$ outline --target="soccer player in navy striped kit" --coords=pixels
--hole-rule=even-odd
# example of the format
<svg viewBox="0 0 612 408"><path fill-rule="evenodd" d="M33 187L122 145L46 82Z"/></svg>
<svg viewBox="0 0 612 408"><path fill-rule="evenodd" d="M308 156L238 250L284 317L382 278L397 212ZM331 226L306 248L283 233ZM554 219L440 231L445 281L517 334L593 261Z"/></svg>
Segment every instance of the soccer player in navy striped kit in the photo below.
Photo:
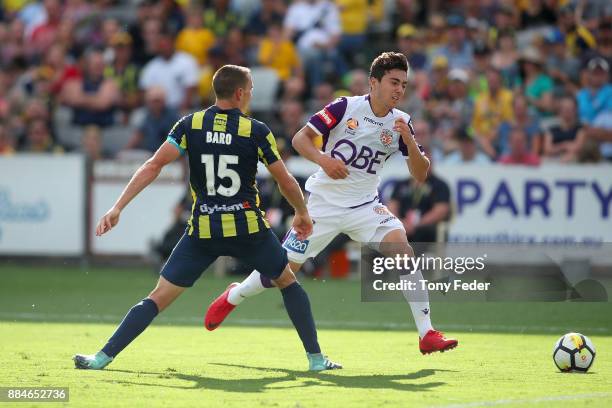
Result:
<svg viewBox="0 0 612 408"><path fill-rule="evenodd" d="M304 240L312 231L312 223L306 207L301 189L280 158L274 137L266 125L243 114L250 101L253 85L249 68L227 65L220 68L213 77L213 88L217 98L215 104L209 108L184 117L175 124L166 141L153 156L138 169L112 208L100 219L96 231L97 236L107 233L119 222L120 213L130 201L156 178L164 166L187 152L190 171L190 186L193 199L192 215L185 232L162 269L157 286L146 298L131 308L113 335L99 352L93 355L76 355L73 359L77 368L88 369L103 369L152 322L156 315L167 307L200 277L204 270L220 256L232 256L255 268L274 282L280 289L287 312L299 335L307 354L310 370L317 371L340 368L321 353L308 297L290 269L287 256L259 208L259 198L255 181L258 161L263 162L278 184L281 191L296 211L292 226Z"/></svg>

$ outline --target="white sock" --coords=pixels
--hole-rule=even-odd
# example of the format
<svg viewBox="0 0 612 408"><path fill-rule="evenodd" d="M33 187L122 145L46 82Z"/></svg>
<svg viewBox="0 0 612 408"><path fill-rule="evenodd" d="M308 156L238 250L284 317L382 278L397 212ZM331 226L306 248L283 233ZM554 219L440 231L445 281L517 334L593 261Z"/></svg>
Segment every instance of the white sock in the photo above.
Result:
<svg viewBox="0 0 612 408"><path fill-rule="evenodd" d="M233 287L230 291L228 297L228 302L234 305L239 305L245 298L249 297L254 296L262 292L267 288L263 286L261 281L261 277L260 273L255 269L251 274L238 285Z"/></svg>
<svg viewBox="0 0 612 408"><path fill-rule="evenodd" d="M428 331L433 329L430 317L430 311L429 298L427 289L422 289L420 281L424 279L421 271L417 270L411 275L402 275L401 280L411 281L416 283L416 290L407 290L401 291L408 302L410 306L417 329L421 338L425 336Z"/></svg>

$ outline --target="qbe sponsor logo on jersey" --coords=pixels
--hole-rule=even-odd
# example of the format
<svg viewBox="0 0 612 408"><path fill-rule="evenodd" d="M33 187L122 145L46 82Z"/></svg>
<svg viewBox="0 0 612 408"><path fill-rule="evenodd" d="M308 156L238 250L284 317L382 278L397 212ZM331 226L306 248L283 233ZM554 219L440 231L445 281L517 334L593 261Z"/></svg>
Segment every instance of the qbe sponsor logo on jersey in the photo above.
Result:
<svg viewBox="0 0 612 408"><path fill-rule="evenodd" d="M301 241L297 239L296 233L293 230L290 235L286 239L283 243L283 247L288 250L298 253L303 254L305 253L309 244L309 240L305 240Z"/></svg>

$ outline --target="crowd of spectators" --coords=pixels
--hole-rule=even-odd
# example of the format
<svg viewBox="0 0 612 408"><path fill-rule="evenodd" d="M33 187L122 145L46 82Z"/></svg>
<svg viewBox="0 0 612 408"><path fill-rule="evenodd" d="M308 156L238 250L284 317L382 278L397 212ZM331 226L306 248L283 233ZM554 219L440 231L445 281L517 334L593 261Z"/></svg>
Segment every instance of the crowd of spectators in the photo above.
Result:
<svg viewBox="0 0 612 408"><path fill-rule="evenodd" d="M3 0L0 11L0 153L82 151L93 159L118 157L130 150L154 151L164 140L166 131L180 115L212 104L211 76L219 66L229 63L266 68L274 72L280 85L271 109L250 113L269 122L279 140L285 159L294 154L289 140L311 115L338 96L368 93L368 62L381 51L398 50L406 54L411 66L408 89L401 106L431 132L429 149L436 163L493 163L537 165L543 162L595 162L612 160L612 3L604 0L455 0L451 1L317 0L185 0L95 1L73 0Z"/></svg>

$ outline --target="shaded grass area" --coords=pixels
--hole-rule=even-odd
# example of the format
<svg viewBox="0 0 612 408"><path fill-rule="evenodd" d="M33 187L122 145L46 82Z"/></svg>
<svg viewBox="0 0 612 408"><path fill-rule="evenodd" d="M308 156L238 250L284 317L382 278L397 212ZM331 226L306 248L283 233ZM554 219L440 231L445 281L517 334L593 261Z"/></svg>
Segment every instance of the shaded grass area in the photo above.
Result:
<svg viewBox="0 0 612 408"><path fill-rule="evenodd" d="M146 296L156 283L157 274L150 270L141 269L81 268L46 268L11 266L2 266L0 270L0 320L11 321L90 322L117 322L130 307ZM432 315L435 326L443 330L466 332L517 332L562 334L569 331L582 331L586 334L612 334L612 303L562 302L539 303L533 302L514 303L506 302L437 302L432 305ZM409 308L404 302L390 303L361 303L360 298L360 282L352 280L319 280L301 279L309 295L318 325L323 328L378 330L414 330ZM209 303L233 280L240 280L242 277L220 278L205 275L156 320L156 324L199 325ZM289 327L290 323L283 308L281 297L276 289L272 289L243 303L227 321L228 325L276 326Z"/></svg>

